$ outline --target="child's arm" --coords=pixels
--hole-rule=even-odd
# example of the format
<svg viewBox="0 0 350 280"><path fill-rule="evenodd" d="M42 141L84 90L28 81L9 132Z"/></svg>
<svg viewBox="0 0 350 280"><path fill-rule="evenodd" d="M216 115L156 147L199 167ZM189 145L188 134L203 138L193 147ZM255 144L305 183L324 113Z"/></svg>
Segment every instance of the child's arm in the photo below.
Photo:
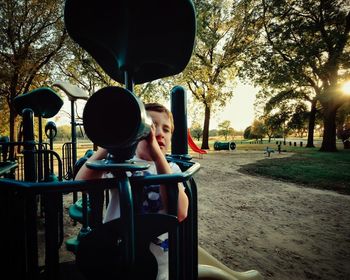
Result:
<svg viewBox="0 0 350 280"><path fill-rule="evenodd" d="M188 198L184 190L184 187L179 184L178 185L178 211L177 215L178 219L180 222L184 220L187 216L188 208ZM158 174L171 174L172 172L171 168L164 155L161 153L158 158L154 160ZM167 197L167 187L161 184L160 189L160 193L165 210L167 211L167 204L168 206Z"/></svg>
<svg viewBox="0 0 350 280"><path fill-rule="evenodd" d="M91 169L86 166L86 163L84 163L84 164L80 169L76 175L75 178L75 180L83 180L96 179L101 178L101 177L104 172L105 171L99 171ZM100 160L106 157L107 155L107 150L103 148L99 148L87 161L87 162L95 160Z"/></svg>
<svg viewBox="0 0 350 280"><path fill-rule="evenodd" d="M171 174L172 170L170 166L160 148L155 137L154 128L147 139L150 154L155 164L158 174ZM182 185L178 183L178 211L177 215L179 222L183 221L187 216L188 208L188 198ZM163 205L166 211L168 207L166 186L162 185L160 187L160 193L162 200Z"/></svg>

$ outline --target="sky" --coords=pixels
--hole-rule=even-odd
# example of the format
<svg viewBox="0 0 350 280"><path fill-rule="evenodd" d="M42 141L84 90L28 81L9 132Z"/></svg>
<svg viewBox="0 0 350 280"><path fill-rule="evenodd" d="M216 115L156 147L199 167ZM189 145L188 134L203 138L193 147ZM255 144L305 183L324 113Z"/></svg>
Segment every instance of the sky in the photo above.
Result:
<svg viewBox="0 0 350 280"><path fill-rule="evenodd" d="M239 83L234 89L234 96L221 111L212 116L210 122L210 129L216 129L219 123L225 120L229 120L231 123L231 127L237 130L243 130L250 125L251 125L254 119L254 107L255 97L258 90L252 86L245 84ZM60 93L64 100L64 104L60 112L54 118L49 119L55 122L57 126L66 125L70 125L70 102L60 91ZM79 115L82 115L83 108L86 102L87 101L81 100L77 101ZM189 118L189 127L192 121Z"/></svg>
<svg viewBox="0 0 350 280"><path fill-rule="evenodd" d="M251 125L254 119L254 103L256 94L259 90L250 85L244 84L239 83L234 90L234 94L233 98L229 101L223 111L219 113L215 116L211 118L210 129L217 128L219 123L225 120L229 120L231 123L231 127L237 130L243 130L250 125Z"/></svg>

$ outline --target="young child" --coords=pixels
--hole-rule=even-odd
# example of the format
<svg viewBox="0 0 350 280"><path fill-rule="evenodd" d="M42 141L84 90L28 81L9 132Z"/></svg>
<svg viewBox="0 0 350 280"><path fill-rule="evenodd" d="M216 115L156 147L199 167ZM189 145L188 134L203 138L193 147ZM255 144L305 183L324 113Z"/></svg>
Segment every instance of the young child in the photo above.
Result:
<svg viewBox="0 0 350 280"><path fill-rule="evenodd" d="M150 164L150 168L133 175L161 174L168 174L181 172L180 168L174 163L168 163L165 157L166 153L170 147L171 142L171 138L174 128L172 113L163 105L156 103L145 104L146 111L153 120L151 132L147 138L139 142L136 149L135 160L142 160L146 161ZM167 213L167 186L163 185L158 186L145 186L143 193L144 198L142 208L145 213L150 212ZM158 271L157 280L168 279L168 263L167 240L167 233L158 237L159 242L150 244L150 250L156 258L158 263ZM111 189L111 197L104 220L106 222L120 217L119 192L115 189ZM186 218L188 207L188 198L185 192L182 184L178 184L178 210L177 217L180 222ZM84 164L75 177L76 180L85 180L111 176L104 172L90 169ZM88 161L104 159L107 155L107 151L100 147L89 159Z"/></svg>

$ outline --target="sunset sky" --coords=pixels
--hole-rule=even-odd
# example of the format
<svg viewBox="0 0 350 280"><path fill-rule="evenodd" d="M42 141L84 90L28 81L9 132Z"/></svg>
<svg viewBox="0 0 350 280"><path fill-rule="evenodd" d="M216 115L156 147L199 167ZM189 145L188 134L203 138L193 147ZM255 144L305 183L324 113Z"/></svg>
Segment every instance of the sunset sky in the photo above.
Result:
<svg viewBox="0 0 350 280"><path fill-rule="evenodd" d="M234 95L232 99L226 106L224 110L216 116L211 119L210 128L216 128L219 123L225 120L229 120L231 122L231 126L236 130L244 130L247 126L251 125L254 119L254 103L256 94L258 90L250 85L238 84L234 91Z"/></svg>

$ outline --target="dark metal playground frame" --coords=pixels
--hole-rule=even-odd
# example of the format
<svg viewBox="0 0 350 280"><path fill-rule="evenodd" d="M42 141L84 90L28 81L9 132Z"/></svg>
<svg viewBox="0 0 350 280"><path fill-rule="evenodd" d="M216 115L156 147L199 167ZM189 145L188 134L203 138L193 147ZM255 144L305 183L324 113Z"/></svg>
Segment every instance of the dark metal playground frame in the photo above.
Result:
<svg viewBox="0 0 350 280"><path fill-rule="evenodd" d="M107 149L109 153L108 159L89 163L89 168L113 172L115 178L74 181L71 176L65 177L62 159L53 149L52 141L56 132L55 124L44 127L51 143L44 145L41 134L41 119L50 117L60 110L62 102L57 94L50 88L40 88L18 97L14 102L16 109L22 116L23 130L23 140L13 143L0 140L2 155L0 170L0 229L1 278L30 280L41 279L153 279L158 266L148 249L150 241L164 232L169 232L169 279L185 280L198 279L197 189L193 176L201 166L192 161L188 153L187 138L187 114L185 90L181 87L174 87L171 93L171 110L174 116L175 129L172 140L172 151L166 160L178 163L182 173L154 175L144 177L128 177L126 172L145 169L148 165L139 165L131 160L138 142L148 135L150 129L143 103L133 93L134 85L177 74L183 71L191 56L194 44L196 27L195 9L191 0L152 0L148 1L126 0L112 0L88 1L66 0L64 10L65 25L70 37L90 54L108 75L126 87L106 87L93 94L87 101L84 111L83 122L86 133L92 142ZM64 246L63 197L68 193L84 192L80 213L82 228L75 242L66 247L75 253L77 260L70 262L60 262L59 249ZM167 214L140 214L137 206L139 185L167 184L169 207ZM106 190L117 187L120 197L121 217L105 224L101 223ZM177 186L178 182L183 182L189 201L188 217L180 224L177 219ZM18 165L17 160L8 158L7 151L19 146L23 156L24 180L16 180L13 175ZM39 265L38 236L39 219L44 220L45 265ZM73 118L72 123L72 142L68 153L73 155L72 165L77 163L76 155L75 122ZM34 116L39 118L39 141L34 138ZM240 279L261 279L257 272L251 278L248 274ZM54 174L53 160L58 164L58 174ZM71 88L66 84L55 83L62 89ZM204 278L209 279L230 279L226 278Z"/></svg>

